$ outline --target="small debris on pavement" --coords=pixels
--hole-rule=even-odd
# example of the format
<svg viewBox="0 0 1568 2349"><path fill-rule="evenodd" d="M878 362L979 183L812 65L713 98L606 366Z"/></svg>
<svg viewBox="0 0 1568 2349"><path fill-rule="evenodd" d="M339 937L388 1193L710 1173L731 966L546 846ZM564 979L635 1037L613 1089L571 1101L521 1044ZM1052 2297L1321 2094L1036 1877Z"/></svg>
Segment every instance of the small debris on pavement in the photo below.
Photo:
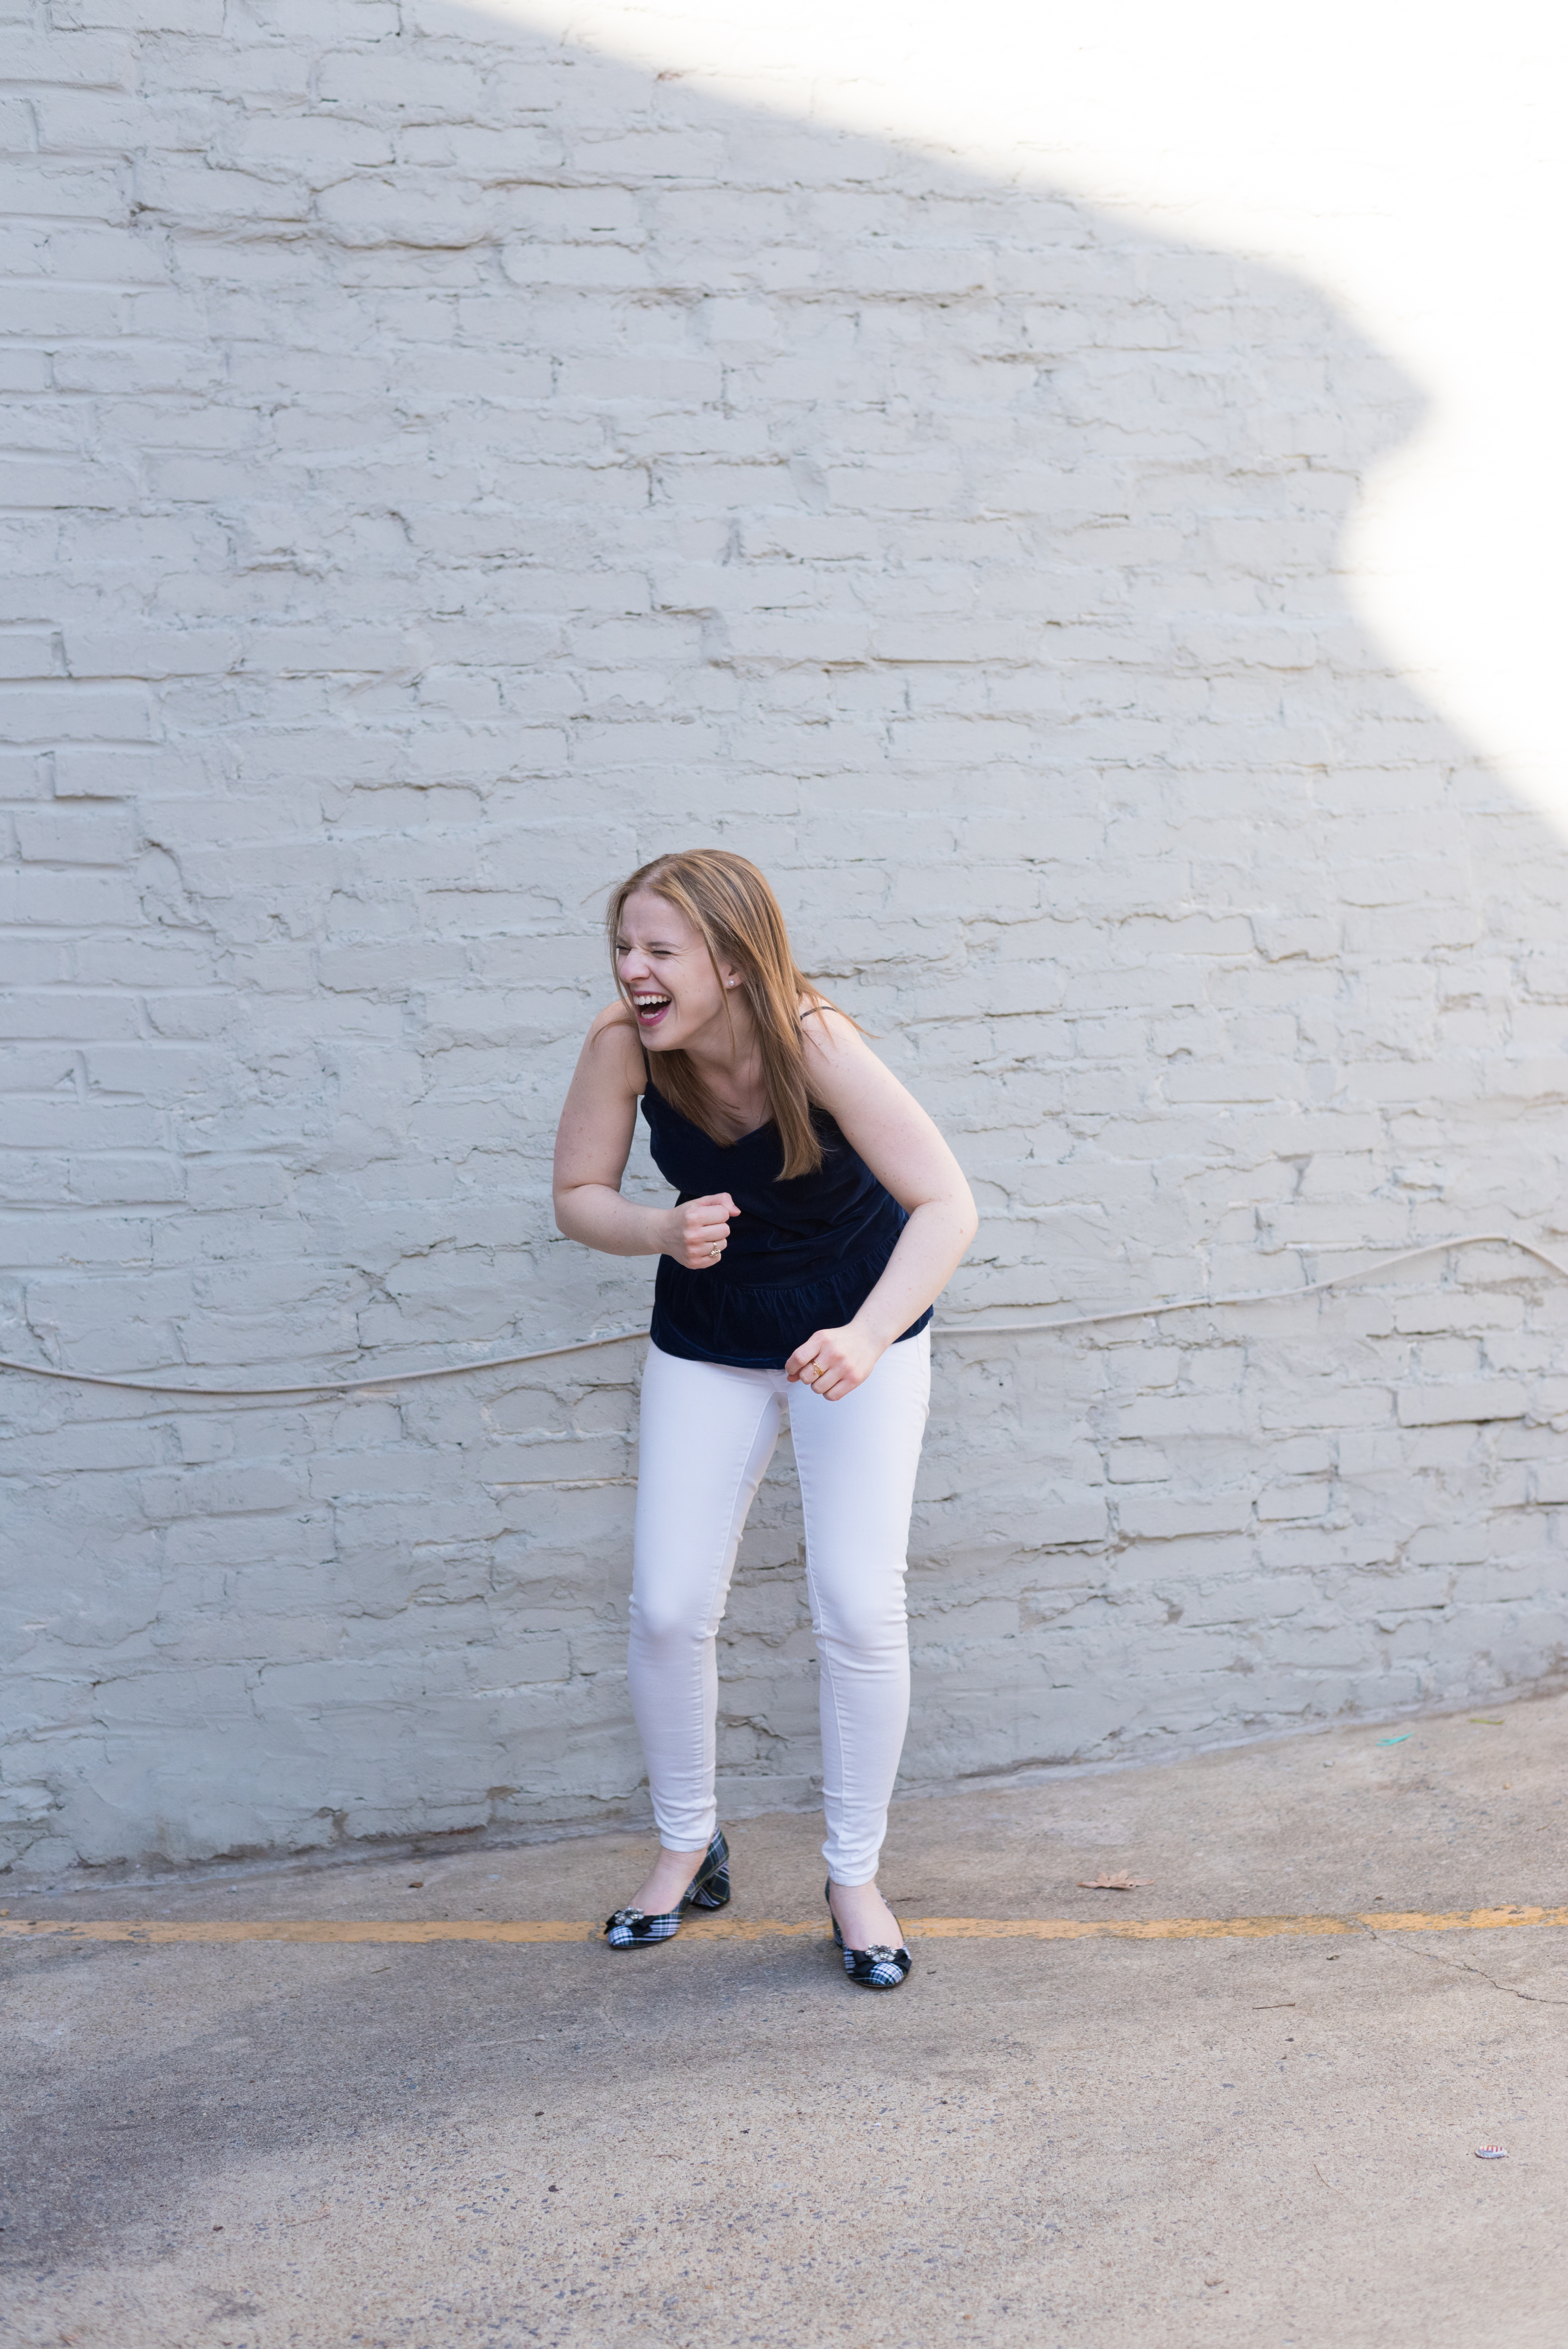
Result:
<svg viewBox="0 0 1568 2349"><path fill-rule="evenodd" d="M1497 2145L1490 2144L1481 2146L1476 2148L1476 2158L1490 2160L1508 2158L1506 2149Z"/></svg>
<svg viewBox="0 0 1568 2349"><path fill-rule="evenodd" d="M1388 1746L1403 1742L1407 1742L1412 1733L1404 1733L1398 1735L1382 1738L1376 1742L1380 1746Z"/></svg>
<svg viewBox="0 0 1568 2349"><path fill-rule="evenodd" d="M1153 1879L1143 1878L1123 1872L1113 1875L1104 1874L1094 1879L1078 1879L1079 1889L1127 1890L1153 1883Z"/></svg>
<svg viewBox="0 0 1568 2349"><path fill-rule="evenodd" d="M1469 1718L1472 1725L1503 1726L1504 1723L1501 1718L1472 1716Z"/></svg>

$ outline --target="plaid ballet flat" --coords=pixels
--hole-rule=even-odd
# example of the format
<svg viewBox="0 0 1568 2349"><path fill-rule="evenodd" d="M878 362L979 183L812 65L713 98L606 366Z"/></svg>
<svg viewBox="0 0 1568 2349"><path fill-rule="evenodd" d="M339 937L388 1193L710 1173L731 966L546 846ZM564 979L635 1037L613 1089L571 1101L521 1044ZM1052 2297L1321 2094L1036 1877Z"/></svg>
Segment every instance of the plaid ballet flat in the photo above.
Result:
<svg viewBox="0 0 1568 2349"><path fill-rule="evenodd" d="M837 1919L831 1915L831 1879L824 1887L832 1923L834 1943L842 1953L846 1974L853 1983L877 1991L891 1991L901 1987L913 1967L913 1957L902 1940L897 1950L881 1945L857 1951L845 1945Z"/></svg>
<svg viewBox="0 0 1568 2349"><path fill-rule="evenodd" d="M730 1899L729 1852L721 1828L714 1836L697 1870L674 1911L654 1916L634 1908L624 1908L611 1914L603 1931L612 1950L623 1950L651 1945L670 1940L677 1933L686 1906L709 1911L722 1909Z"/></svg>

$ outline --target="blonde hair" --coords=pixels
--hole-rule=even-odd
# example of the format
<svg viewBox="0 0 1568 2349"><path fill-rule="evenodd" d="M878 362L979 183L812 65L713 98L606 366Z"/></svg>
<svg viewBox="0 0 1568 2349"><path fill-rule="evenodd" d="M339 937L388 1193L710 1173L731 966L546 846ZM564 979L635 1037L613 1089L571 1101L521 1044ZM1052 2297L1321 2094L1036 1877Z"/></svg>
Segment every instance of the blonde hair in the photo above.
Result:
<svg viewBox="0 0 1568 2349"><path fill-rule="evenodd" d="M780 1180L815 1172L822 1164L822 1144L813 1123L801 1028L801 997L813 1007L837 1008L804 978L793 957L784 916L765 875L748 860L730 851L701 849L663 854L641 867L618 886L609 905L607 925L617 989L631 1009L614 957L626 902L638 890L656 895L685 916L702 939L717 979L721 957L738 971L758 1038L768 1111L784 1148ZM728 1142L698 1072L683 1050L659 1052L657 1091L675 1109L722 1145Z"/></svg>

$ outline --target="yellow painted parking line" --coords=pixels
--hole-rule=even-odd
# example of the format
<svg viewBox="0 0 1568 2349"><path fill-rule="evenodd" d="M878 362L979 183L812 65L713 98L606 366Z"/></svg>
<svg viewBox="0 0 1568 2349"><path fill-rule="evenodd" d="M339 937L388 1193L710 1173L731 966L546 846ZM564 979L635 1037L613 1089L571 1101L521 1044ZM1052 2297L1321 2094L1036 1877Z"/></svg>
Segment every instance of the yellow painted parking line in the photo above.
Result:
<svg viewBox="0 0 1568 2349"><path fill-rule="evenodd" d="M1335 1916L1274 1916L1226 1919L1011 1919L931 1918L910 1920L909 1939L1077 1940L1181 1940L1345 1935L1372 1930L1379 1932L1472 1931L1517 1927L1568 1927L1568 1908L1509 1907L1466 1911L1367 1913ZM596 1939L602 1929L594 1920L99 1920L0 1919L0 1939L130 1942L143 1945L277 1942L303 1944L421 1944L459 1941L511 1944L569 1943ZM752 1941L779 1937L826 1936L824 1920L693 1919L683 1926L682 1939Z"/></svg>
<svg viewBox="0 0 1568 2349"><path fill-rule="evenodd" d="M395 1944L459 1940L502 1942L580 1942L599 1929L588 1922L556 1920L523 1922L482 1920L0 1920L0 1937L138 1942L142 1944L196 1943L223 1944L254 1942Z"/></svg>

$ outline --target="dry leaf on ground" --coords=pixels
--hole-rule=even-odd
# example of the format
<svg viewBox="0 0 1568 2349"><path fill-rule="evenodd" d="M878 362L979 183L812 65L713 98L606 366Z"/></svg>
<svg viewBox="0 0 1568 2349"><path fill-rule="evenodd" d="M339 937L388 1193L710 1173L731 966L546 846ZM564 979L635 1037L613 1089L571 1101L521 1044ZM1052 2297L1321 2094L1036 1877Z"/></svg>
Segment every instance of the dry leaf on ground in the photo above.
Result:
<svg viewBox="0 0 1568 2349"><path fill-rule="evenodd" d="M1153 1880L1134 1876L1129 1873L1124 1872L1114 1875L1103 1874L1094 1879L1078 1879L1079 1889L1125 1890L1151 1884Z"/></svg>

